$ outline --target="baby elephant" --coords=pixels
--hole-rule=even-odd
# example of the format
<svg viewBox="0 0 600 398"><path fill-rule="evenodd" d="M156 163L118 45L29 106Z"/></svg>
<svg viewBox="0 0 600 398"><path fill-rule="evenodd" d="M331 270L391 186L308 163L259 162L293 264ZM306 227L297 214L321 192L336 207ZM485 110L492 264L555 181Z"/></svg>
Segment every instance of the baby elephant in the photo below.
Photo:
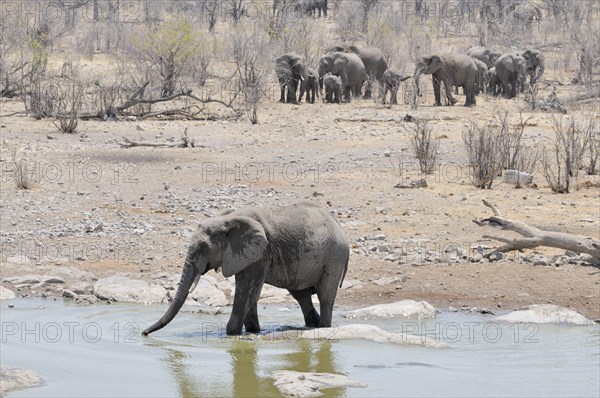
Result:
<svg viewBox="0 0 600 398"><path fill-rule="evenodd" d="M328 73L323 79L323 83L325 87L325 101L329 103L333 102L336 103L340 103L341 99L342 87L342 81L340 77L333 75Z"/></svg>
<svg viewBox="0 0 600 398"><path fill-rule="evenodd" d="M410 75L404 75L399 71L395 69L387 69L384 73L382 78L383 82L383 94L382 103L385 104L388 91L391 93L390 102L392 104L397 104L397 93L399 89L401 82L405 81L411 77Z"/></svg>
<svg viewBox="0 0 600 398"><path fill-rule="evenodd" d="M306 89L306 102L314 104L315 100L315 96L319 96L318 85L318 73L312 68L307 68Z"/></svg>

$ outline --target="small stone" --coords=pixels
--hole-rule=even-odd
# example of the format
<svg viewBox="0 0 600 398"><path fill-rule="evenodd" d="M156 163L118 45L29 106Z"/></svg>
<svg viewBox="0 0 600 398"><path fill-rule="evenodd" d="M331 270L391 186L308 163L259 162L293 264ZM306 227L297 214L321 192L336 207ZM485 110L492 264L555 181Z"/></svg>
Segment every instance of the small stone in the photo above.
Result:
<svg viewBox="0 0 600 398"><path fill-rule="evenodd" d="M496 252L491 253L488 257L491 262L498 261L504 259L504 254L496 251Z"/></svg>

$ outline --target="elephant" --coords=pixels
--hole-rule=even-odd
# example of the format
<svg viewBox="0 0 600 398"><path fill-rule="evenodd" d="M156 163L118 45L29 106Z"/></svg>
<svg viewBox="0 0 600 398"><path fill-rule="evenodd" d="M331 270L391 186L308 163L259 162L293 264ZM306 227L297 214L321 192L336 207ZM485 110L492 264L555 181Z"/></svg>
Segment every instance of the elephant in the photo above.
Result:
<svg viewBox="0 0 600 398"><path fill-rule="evenodd" d="M498 76L502 84L502 90L505 97L509 98L513 98L516 96L517 88L522 80L524 80L526 75L526 67L527 63L524 57L514 53L509 54L505 54L496 60L495 69Z"/></svg>
<svg viewBox="0 0 600 398"><path fill-rule="evenodd" d="M307 68L306 89L306 102L314 104L315 100L315 96L319 96L318 85L318 79L319 77L316 71L312 68Z"/></svg>
<svg viewBox="0 0 600 398"><path fill-rule="evenodd" d="M342 283L348 269L349 243L340 225L327 210L311 202L305 201L270 208L247 207L203 220L193 234L187 253L181 278L174 298L164 315L156 322L141 333L145 336L162 328L172 321L198 283L201 276L211 269L221 269L225 277L235 276L235 292L232 312L226 327L226 335L240 335L244 326L247 333L260 333L260 326L257 313L257 302L264 283L287 289L299 304L307 327L330 327L334 303L338 288ZM320 314L315 310L310 297L317 293L320 305Z"/></svg>
<svg viewBox="0 0 600 398"><path fill-rule="evenodd" d="M342 82L340 77L328 73L323 79L323 83L325 87L325 101L330 103L332 102L336 103L340 103L342 90Z"/></svg>
<svg viewBox="0 0 600 398"><path fill-rule="evenodd" d="M487 92L490 94L495 95L499 95L501 92L502 87L502 83L496 73L496 69L497 68L493 67L488 70L487 75Z"/></svg>
<svg viewBox="0 0 600 398"><path fill-rule="evenodd" d="M382 103L385 104L388 91L390 92L390 104L397 104L397 93L400 86L402 82L410 78L412 76L402 74L399 70L393 69L387 69L383 75L383 86Z"/></svg>
<svg viewBox="0 0 600 398"><path fill-rule="evenodd" d="M479 94L486 91L486 87L488 68L485 63L478 59L472 58L477 68L477 77L476 81L475 94Z"/></svg>
<svg viewBox="0 0 600 398"><path fill-rule="evenodd" d="M417 88L419 86L419 78L421 74L431 74L432 76L435 99L435 106L441 106L440 85L444 85L446 99L450 105L454 105L457 101L452 95L451 85L454 85L458 87L462 86L466 96L465 106L472 106L476 105L475 92L475 85L477 77L477 68L472 58L465 54L435 54L419 58L414 71L414 77Z"/></svg>
<svg viewBox="0 0 600 398"><path fill-rule="evenodd" d="M526 68L526 73L530 78L530 84L533 85L540 79L543 74L545 70L545 58L543 52L539 50L535 49L524 49L526 50L517 51L516 54L521 56L525 59L527 63Z"/></svg>
<svg viewBox="0 0 600 398"><path fill-rule="evenodd" d="M366 73L368 78L363 98L367 99L372 97L372 82L377 81L380 85L380 90L383 89L383 74L388 68L387 62L383 53L378 47L369 47L345 46L340 44L336 44L326 49L326 53L334 52L338 51L347 53L351 52L357 54L360 58L365 66Z"/></svg>
<svg viewBox="0 0 600 398"><path fill-rule="evenodd" d="M477 59L485 63L488 69L495 66L496 59L502 55L501 53L496 51L487 49L486 47L478 46L474 46L469 48L466 52L466 54L473 58Z"/></svg>
<svg viewBox="0 0 600 398"><path fill-rule="evenodd" d="M326 54L320 58L319 63L318 75L320 76L319 81L319 86L321 90L323 86L323 77L327 72L340 77L342 82L342 87L344 91L344 101L350 101L350 90L353 90L355 97L359 93L363 83L367 78L365 67L359 56L353 53L334 52Z"/></svg>
<svg viewBox="0 0 600 398"><path fill-rule="evenodd" d="M538 5L531 2L527 2L527 3L512 5L506 8L507 17L513 21L525 24L538 23L542 20L542 13L541 9Z"/></svg>
<svg viewBox="0 0 600 398"><path fill-rule="evenodd" d="M300 83L300 93L299 98L301 99L306 89L307 71L305 57L294 52L289 52L276 59L276 72L281 91L280 102L297 103L296 92L298 88L298 83ZM286 99L285 91L287 87L287 97Z"/></svg>

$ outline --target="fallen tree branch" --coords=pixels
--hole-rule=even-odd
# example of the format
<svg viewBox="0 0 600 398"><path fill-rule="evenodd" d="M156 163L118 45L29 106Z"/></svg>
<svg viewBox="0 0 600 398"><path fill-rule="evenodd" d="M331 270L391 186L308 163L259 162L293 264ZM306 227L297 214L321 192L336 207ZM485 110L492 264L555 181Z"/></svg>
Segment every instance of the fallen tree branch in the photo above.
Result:
<svg viewBox="0 0 600 398"><path fill-rule="evenodd" d="M123 148L140 147L150 147L173 148L180 148L195 147L195 142L187 136L187 126L182 133L182 137L178 143L150 143L138 142L132 141L125 137L123 137L123 142L118 144Z"/></svg>
<svg viewBox="0 0 600 398"><path fill-rule="evenodd" d="M478 220L474 218L473 222L480 226L490 226L497 227L503 230L508 230L516 232L525 237L512 239L488 235L484 235L484 238L495 239L506 244L495 251L502 252L506 252L516 250L531 249L540 246L552 247L590 255L594 259L586 260L592 262L600 260L600 241L583 236L551 231L545 231L516 220L505 219L494 204L483 199L484 205L491 209L494 214L493 217Z"/></svg>

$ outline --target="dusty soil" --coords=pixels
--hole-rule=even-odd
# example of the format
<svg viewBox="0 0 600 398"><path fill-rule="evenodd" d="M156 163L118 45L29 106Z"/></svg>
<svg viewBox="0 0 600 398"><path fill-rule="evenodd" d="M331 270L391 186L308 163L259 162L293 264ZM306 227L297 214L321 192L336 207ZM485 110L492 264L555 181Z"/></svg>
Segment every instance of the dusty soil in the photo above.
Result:
<svg viewBox="0 0 600 398"><path fill-rule="evenodd" d="M310 199L330 208L341 221L353 246L347 281L366 283L339 291L338 304L356 306L405 299L426 300L438 307L486 307L492 310L508 310L529 304L549 303L572 308L593 319L600 319L600 270L577 261L555 265L551 257L565 252L546 248L514 254L499 262L468 262L478 244L490 250L499 245L482 234L512 235L473 224L472 219L490 215L481 199L493 200L506 217L518 219L537 227L600 238L600 196L597 176L581 176L582 189L566 195L552 194L539 170L535 175L536 186L520 189L498 181L491 190L479 190L471 184L461 136L469 120L488 121L497 109L510 110L513 123L523 102L479 97L476 108L422 106L415 112L405 105L387 107L364 99L343 105L315 104L292 105L269 102L260 109L260 123L215 121L171 121L155 120L114 122L82 121L76 135L59 134L50 121L18 116L2 117L2 163L2 278L16 274L33 273L47 265L66 264L94 273L97 277L123 272L142 279L162 271L179 272L191 233L198 222L227 208L253 204L265 206L287 203L297 199ZM440 166L433 175L421 176L410 146L407 130L412 124L401 119L406 115L430 119L436 133L441 135ZM118 144L124 136L135 141L156 142L177 141L184 127L197 144L197 148L121 148ZM539 145L552 134L550 115L533 112L526 133L528 144ZM12 150L23 160L38 182L29 190L15 189ZM393 261L386 260L386 253L370 252L370 246L388 243L403 256ZM428 188L394 189L398 182L427 178ZM455 262L443 258L449 244L462 248L466 257ZM22 265L6 264L7 257L26 255L31 261ZM2 115L21 109L19 102L2 102ZM533 265L532 258L546 258L549 265ZM381 286L372 282L384 277L393 277ZM438 260L426 261L425 255L437 254ZM382 234L384 240L368 240Z"/></svg>

